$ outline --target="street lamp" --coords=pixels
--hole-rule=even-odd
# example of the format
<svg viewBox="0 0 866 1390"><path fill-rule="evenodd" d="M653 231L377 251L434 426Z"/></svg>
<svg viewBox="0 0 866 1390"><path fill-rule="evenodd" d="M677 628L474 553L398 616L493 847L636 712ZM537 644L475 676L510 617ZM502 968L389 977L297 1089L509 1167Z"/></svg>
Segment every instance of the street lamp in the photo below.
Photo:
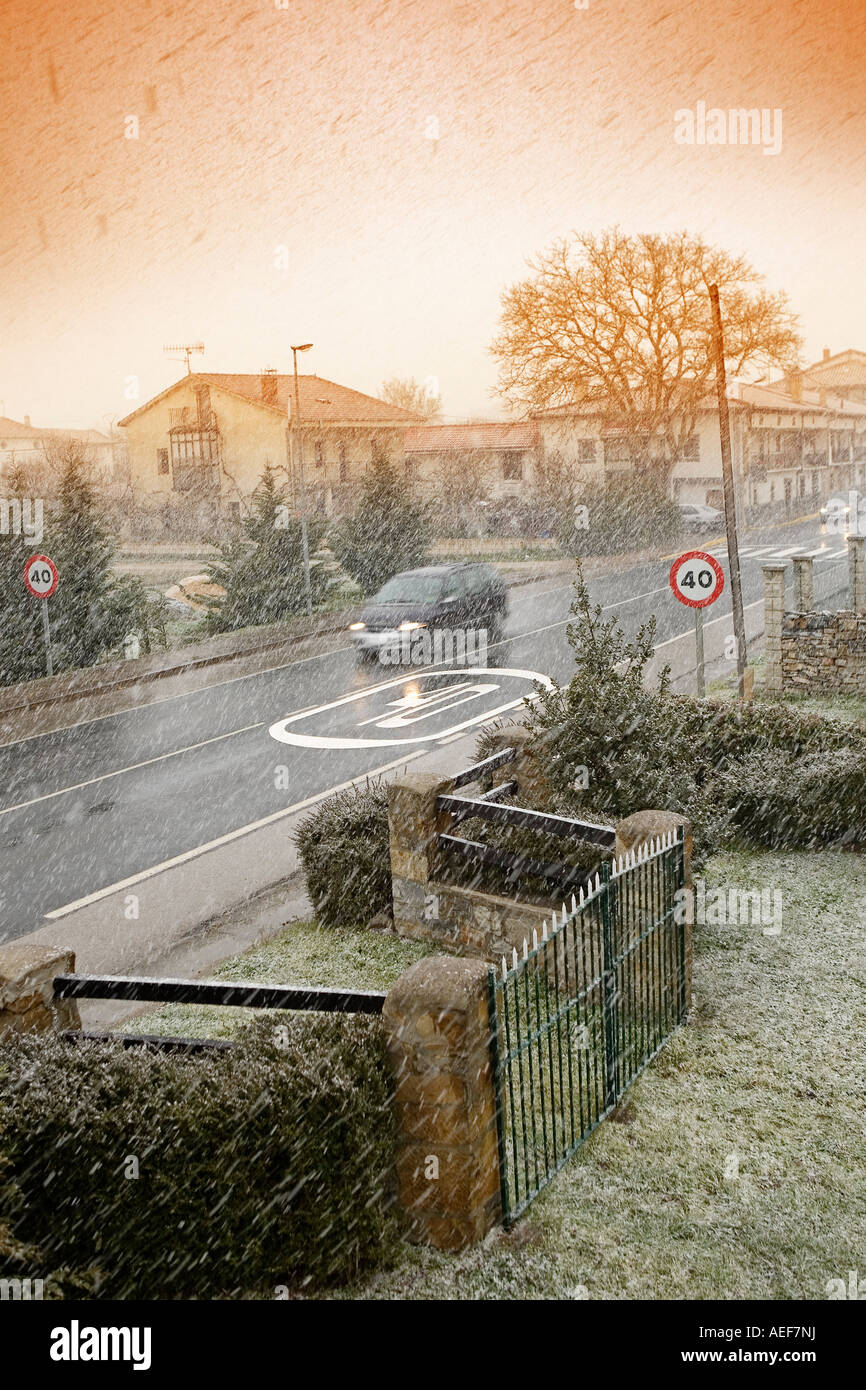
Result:
<svg viewBox="0 0 866 1390"><path fill-rule="evenodd" d="M310 350L313 346L312 342L290 347L293 354L294 402L291 417L292 462L297 479L300 512L306 608L308 616L312 616L312 608L308 532L302 447L300 431L300 417L297 354Z"/></svg>

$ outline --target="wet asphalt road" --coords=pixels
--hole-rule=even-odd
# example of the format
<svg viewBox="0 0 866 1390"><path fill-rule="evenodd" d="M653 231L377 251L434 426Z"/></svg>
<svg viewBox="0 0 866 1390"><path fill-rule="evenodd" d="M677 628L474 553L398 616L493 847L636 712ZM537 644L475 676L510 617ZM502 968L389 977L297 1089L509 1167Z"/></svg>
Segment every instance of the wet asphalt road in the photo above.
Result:
<svg viewBox="0 0 866 1390"><path fill-rule="evenodd" d="M194 852L205 844L400 758L400 753L445 739L531 691L530 678L505 671L527 672L566 681L574 669L565 631L573 587L565 576L560 584L512 589L505 640L489 651L491 674L438 676L372 665L359 666L348 648L297 661L272 671L229 679L204 689L0 748L0 940L9 940L43 925L45 915L164 861ZM589 583L593 599L618 616L629 636L654 612L658 620L657 643L693 629L693 613L675 601L668 587L669 562L659 561L606 575ZM817 521L747 535L742 542L744 604L762 597L761 561L785 550L820 549L815 575L843 573L844 538L822 535ZM269 730L304 710L308 714L283 727L293 741L284 743ZM731 612L728 584L711 616ZM308 746L311 739L341 740L339 745ZM728 571L723 547L712 547ZM701 547L699 537L682 548Z"/></svg>

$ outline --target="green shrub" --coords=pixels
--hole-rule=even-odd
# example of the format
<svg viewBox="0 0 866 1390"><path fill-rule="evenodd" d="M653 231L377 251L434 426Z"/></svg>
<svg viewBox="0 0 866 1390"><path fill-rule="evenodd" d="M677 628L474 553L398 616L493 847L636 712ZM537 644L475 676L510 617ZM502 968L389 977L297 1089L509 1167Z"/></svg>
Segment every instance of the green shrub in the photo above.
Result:
<svg viewBox="0 0 866 1390"><path fill-rule="evenodd" d="M309 895L320 926L366 926L379 912L392 913L392 904L387 790L383 783L374 781L342 791L320 803L298 826L295 836L306 878Z"/></svg>
<svg viewBox="0 0 866 1390"><path fill-rule="evenodd" d="M760 845L794 847L866 843L866 731L766 702L700 701L671 694L664 671L655 690L647 689L644 675L653 650L654 626L652 620L628 643L616 618L605 620L599 607L593 608L579 572L570 636L578 670L568 685L540 691L525 718L548 789L546 809L590 819L614 820L651 807L687 814L693 824L697 865L714 849L737 835ZM489 751L481 741L479 758Z"/></svg>
<svg viewBox="0 0 866 1390"><path fill-rule="evenodd" d="M112 1298L207 1297L259 1293L274 1297L274 1285L319 1285L347 1277L387 1255L393 1234L390 1193L394 1149L388 1069L379 1019L289 1015L256 1022L232 1051L193 1057L86 1042L72 1048L55 1037L22 1037L4 1042L0 1072L0 1104L10 1169L20 1194L14 1230L17 1239L36 1241L50 1260L98 1270L97 1296Z"/></svg>
<svg viewBox="0 0 866 1390"><path fill-rule="evenodd" d="M849 748L830 751L812 751L794 759L786 750L759 751L730 767L715 786L718 803L726 808L726 828L729 841L740 837L769 848L814 848L866 844L866 750Z"/></svg>

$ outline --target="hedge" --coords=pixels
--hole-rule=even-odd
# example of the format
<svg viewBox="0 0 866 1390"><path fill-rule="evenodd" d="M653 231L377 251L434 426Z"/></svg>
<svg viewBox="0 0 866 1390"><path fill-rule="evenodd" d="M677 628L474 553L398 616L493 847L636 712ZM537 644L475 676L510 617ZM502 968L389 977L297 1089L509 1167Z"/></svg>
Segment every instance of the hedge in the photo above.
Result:
<svg viewBox="0 0 866 1390"><path fill-rule="evenodd" d="M192 1057L85 1042L73 1047L54 1036L14 1037L0 1047L0 1126L15 1198L9 1218L15 1239L35 1242L50 1262L93 1271L94 1296L112 1298L274 1297L276 1286L317 1286L343 1279L388 1256L395 1230L390 1189L394 1155L390 1077L378 1018L290 1016L260 1020L244 1031L235 1049Z"/></svg>
<svg viewBox="0 0 866 1390"><path fill-rule="evenodd" d="M337 793L319 804L298 826L295 837L306 877L308 891L320 926L365 926L379 913L392 914L392 904L387 789L383 783L375 781Z"/></svg>

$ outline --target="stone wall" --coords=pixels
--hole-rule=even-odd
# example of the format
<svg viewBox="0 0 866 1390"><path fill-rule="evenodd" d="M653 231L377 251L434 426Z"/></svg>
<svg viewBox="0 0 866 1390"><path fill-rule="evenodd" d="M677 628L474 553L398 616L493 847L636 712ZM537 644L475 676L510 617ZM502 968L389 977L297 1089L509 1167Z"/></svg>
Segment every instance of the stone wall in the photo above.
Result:
<svg viewBox="0 0 866 1390"><path fill-rule="evenodd" d="M848 540L848 574L849 608L833 613L813 609L813 561L811 556L794 556L793 609L785 609L785 564L777 562L764 564L765 656L767 686L773 690L809 693L836 692L866 694L866 538L852 535Z"/></svg>
<svg viewBox="0 0 866 1390"><path fill-rule="evenodd" d="M856 614L849 609L834 613L813 612L805 613L784 613L782 622L780 663L782 688L791 690L839 692L866 694L866 613Z"/></svg>

